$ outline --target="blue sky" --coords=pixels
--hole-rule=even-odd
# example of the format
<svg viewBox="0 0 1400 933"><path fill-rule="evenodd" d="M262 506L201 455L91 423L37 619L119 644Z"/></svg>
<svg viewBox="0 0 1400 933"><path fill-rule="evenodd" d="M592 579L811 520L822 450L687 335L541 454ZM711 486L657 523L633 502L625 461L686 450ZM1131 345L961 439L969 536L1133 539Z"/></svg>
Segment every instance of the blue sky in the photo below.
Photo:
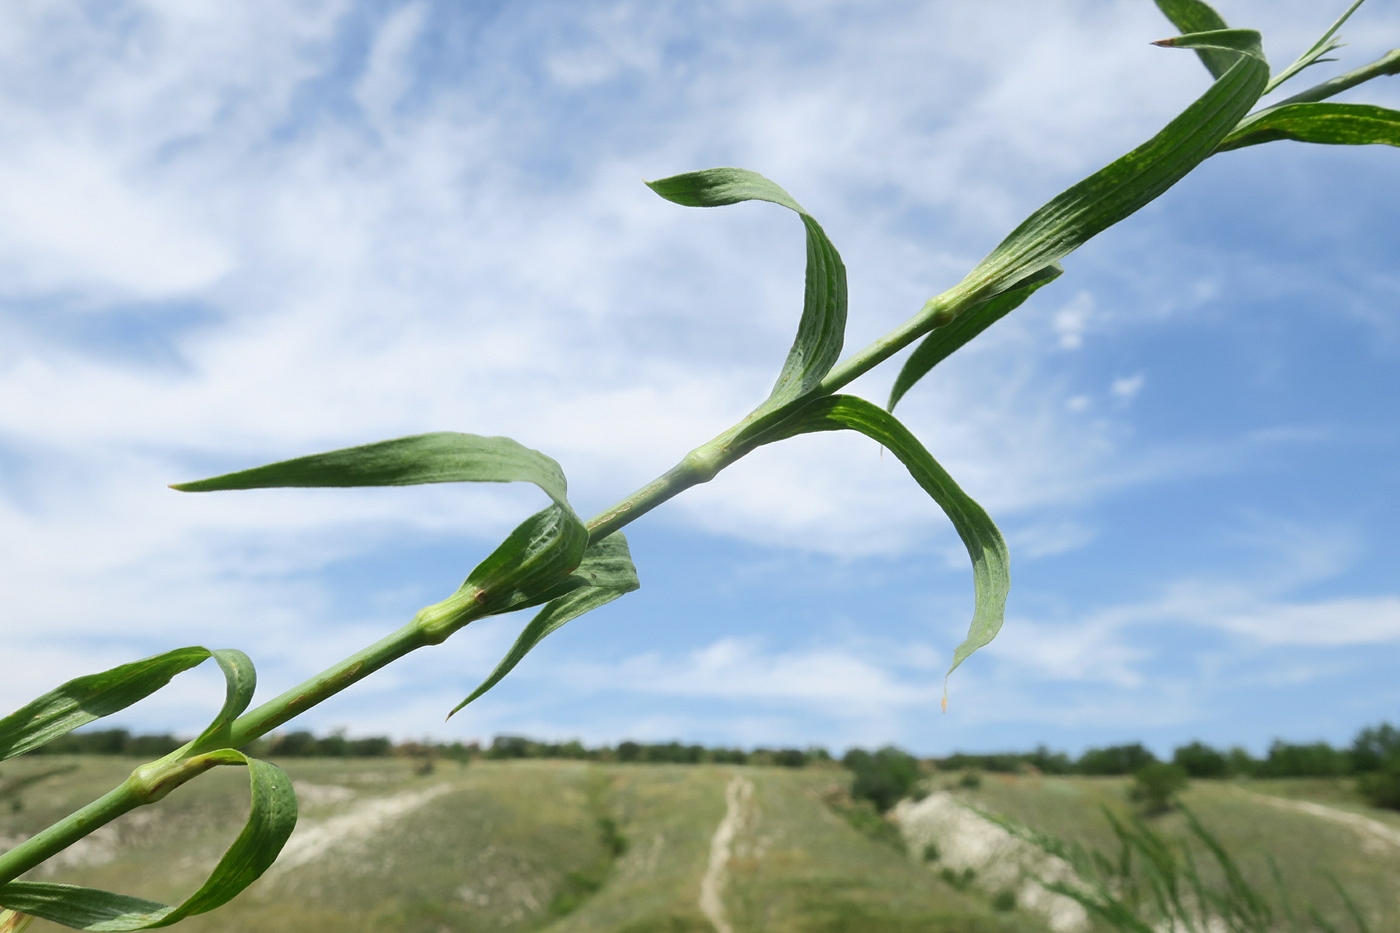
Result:
<svg viewBox="0 0 1400 933"><path fill-rule="evenodd" d="M241 647L255 658L268 697L388 631L450 589L539 499L530 489L450 487L177 495L165 484L306 453L437 429L509 435L560 460L580 512L599 511L741 416L766 394L792 336L803 287L801 225L769 204L689 211L652 196L640 180L713 165L745 165L783 183L824 225L850 270L849 349L885 332L959 277L1039 203L1151 135L1208 85L1194 56L1148 45L1172 32L1150 2L1085 0L956 2L153 3L7 5L0 17L0 419L0 707L13 708L64 679L186 643ZM509 732L601 742L629 737L734 744L901 744L924 753L1144 740L1161 751L1193 738L1261 750L1273 736L1346 742L1361 725L1399 717L1400 387L1400 161L1389 147L1322 148L1284 142L1215 157L1166 196L1068 258L1066 275L939 369L901 403L900 416L998 521L1012 546L1014 588L1002 637L953 676L948 713L938 712L943 672L971 612L971 576L953 530L892 459L858 436L808 437L758 453L628 529L644 588L555 634L491 694L446 724L442 716L490 670L524 619L491 619L370 679L304 719L311 729L468 739ZM1220 9L1235 24L1260 28L1276 68L1295 57L1336 14L1300 0L1231 0ZM136 729L194 732L222 694L212 672L194 672L118 720ZM1346 28L1342 63L1313 69L1305 83L1400 46L1400 9L1374 0ZM1375 81L1348 97L1400 106L1400 78ZM895 375L887 366L852 387L879 402Z"/></svg>

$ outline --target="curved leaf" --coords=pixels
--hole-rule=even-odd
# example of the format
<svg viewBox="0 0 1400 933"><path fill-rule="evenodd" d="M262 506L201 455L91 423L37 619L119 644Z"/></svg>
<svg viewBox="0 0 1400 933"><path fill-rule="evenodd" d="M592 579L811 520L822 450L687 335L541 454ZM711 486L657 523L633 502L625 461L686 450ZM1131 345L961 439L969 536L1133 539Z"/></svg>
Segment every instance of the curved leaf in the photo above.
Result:
<svg viewBox="0 0 1400 933"><path fill-rule="evenodd" d="M191 744L189 754L193 755L209 750L228 747L231 743L230 732L232 724L248 707L256 689L256 670L251 660L244 652L234 649L217 649L211 652L226 678L226 698L223 707L203 733Z"/></svg>
<svg viewBox="0 0 1400 933"><path fill-rule="evenodd" d="M1278 140L1289 140L1311 143L1342 145L1383 144L1400 147L1400 111L1364 104L1332 103L1308 103L1284 104L1265 111L1246 120L1217 146L1217 151L1226 151Z"/></svg>
<svg viewBox="0 0 1400 933"><path fill-rule="evenodd" d="M1181 33L1186 34L1220 30L1229 28L1225 20L1210 6L1200 0L1155 0L1161 11ZM1221 50L1204 48L1197 50L1197 54L1214 79L1221 77L1237 59L1236 55Z"/></svg>
<svg viewBox="0 0 1400 933"><path fill-rule="evenodd" d="M539 604L580 565L588 547L588 530L570 510L556 504L529 517L471 572L462 587L476 589L475 601L486 609L486 614L497 614Z"/></svg>
<svg viewBox="0 0 1400 933"><path fill-rule="evenodd" d="M118 666L107 671L76 678L45 694L0 721L0 761L36 749L77 728L126 708L161 689L177 674L195 667L211 656L212 652L203 647L186 647Z"/></svg>
<svg viewBox="0 0 1400 933"><path fill-rule="evenodd" d="M348 487L409 485L454 482L532 482L559 504L567 505L565 476L556 461L507 437L489 437L453 432L438 432L385 441L277 462L264 466L173 486L178 491L197 492L282 487Z"/></svg>
<svg viewBox="0 0 1400 933"><path fill-rule="evenodd" d="M293 831L297 820L297 803L290 778L277 766L228 749L206 756L219 764L245 764L249 769L252 802L247 824L202 887L176 908L152 901L78 886L37 882L12 882L0 887L0 906L78 929L94 931L132 931L171 925L188 916L203 913L225 904L270 868Z"/></svg>
<svg viewBox="0 0 1400 933"><path fill-rule="evenodd" d="M1009 556L1003 537L987 513L958 486L916 437L891 414L863 399L845 394L813 399L763 438L763 444L807 433L848 429L857 431L877 441L897 456L918 483L948 515L969 553L974 570L975 609L967 637L955 650L948 675L979 648L993 640L1003 624L1006 601L1010 585Z"/></svg>
<svg viewBox="0 0 1400 933"><path fill-rule="evenodd" d="M950 323L934 329L923 340L905 363L895 381L886 408L892 411L902 396L935 366L1011 311L1023 304L1035 291L1057 278L1063 273L1063 268L1057 264L1052 264L1008 290L962 313Z"/></svg>
<svg viewBox="0 0 1400 933"><path fill-rule="evenodd" d="M1066 256L1101 231L1121 221L1165 192L1211 153L1258 100L1268 79L1268 68L1255 31L1223 29L1186 35L1158 43L1170 47L1218 50L1236 55L1237 60L1204 94L1151 140L1058 195L1031 215L999 244L956 288L965 296L987 299Z"/></svg>
<svg viewBox="0 0 1400 933"><path fill-rule="evenodd" d="M795 339L774 388L758 413L769 411L813 391L836 362L843 344L847 310L847 273L840 256L820 226L783 188L757 173L740 168L718 168L682 174L647 183L661 197L684 206L715 207L757 199L781 205L799 214L806 230L807 255L803 312Z"/></svg>
<svg viewBox="0 0 1400 933"><path fill-rule="evenodd" d="M448 714L449 718L490 690L514 668L539 642L571 620L639 588L640 584L625 536L620 532L615 532L590 547L571 578L575 583L572 590L549 601L524 628L507 654L486 679L465 699Z"/></svg>
<svg viewBox="0 0 1400 933"><path fill-rule="evenodd" d="M550 496L556 504L528 518L471 573L463 587L476 587L475 600L493 614L537 603L541 592L554 585L578 565L587 544L588 532L568 503L565 474L554 460L511 439L449 432L413 436L298 458L172 487L191 492L278 487L346 487L407 485L452 482L532 482Z"/></svg>

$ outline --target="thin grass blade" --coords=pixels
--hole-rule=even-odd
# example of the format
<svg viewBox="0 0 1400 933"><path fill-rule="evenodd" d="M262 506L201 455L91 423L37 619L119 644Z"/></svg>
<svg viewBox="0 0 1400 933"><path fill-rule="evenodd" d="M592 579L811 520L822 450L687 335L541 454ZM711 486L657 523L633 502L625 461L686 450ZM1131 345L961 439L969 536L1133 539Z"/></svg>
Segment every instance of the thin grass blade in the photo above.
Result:
<svg viewBox="0 0 1400 933"><path fill-rule="evenodd" d="M1322 56L1338 47L1339 42L1334 38L1341 27L1360 6L1366 0L1355 0L1316 42L1294 62L1270 80L1263 94L1267 95L1287 80L1308 67L1321 61Z"/></svg>

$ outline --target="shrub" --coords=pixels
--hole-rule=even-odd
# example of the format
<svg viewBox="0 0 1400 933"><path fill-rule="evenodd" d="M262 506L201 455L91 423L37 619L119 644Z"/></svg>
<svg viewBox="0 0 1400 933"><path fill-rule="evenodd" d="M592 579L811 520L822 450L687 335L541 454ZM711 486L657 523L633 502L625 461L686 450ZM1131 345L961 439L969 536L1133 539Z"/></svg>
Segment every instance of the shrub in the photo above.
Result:
<svg viewBox="0 0 1400 933"><path fill-rule="evenodd" d="M888 811L897 802L911 793L919 778L918 761L895 746L886 746L873 753L858 749L851 750L843 757L842 764L855 774L850 795L857 800L868 800L880 814Z"/></svg>
<svg viewBox="0 0 1400 933"><path fill-rule="evenodd" d="M1400 753L1388 759L1380 768L1362 775L1358 778L1358 790L1373 806L1400 810Z"/></svg>
<svg viewBox="0 0 1400 933"><path fill-rule="evenodd" d="M1152 763L1138 770L1134 776L1133 784L1129 792L1130 799L1137 803L1149 814L1161 813L1171 809L1174 804L1176 795L1188 786L1188 775L1184 768L1176 764Z"/></svg>

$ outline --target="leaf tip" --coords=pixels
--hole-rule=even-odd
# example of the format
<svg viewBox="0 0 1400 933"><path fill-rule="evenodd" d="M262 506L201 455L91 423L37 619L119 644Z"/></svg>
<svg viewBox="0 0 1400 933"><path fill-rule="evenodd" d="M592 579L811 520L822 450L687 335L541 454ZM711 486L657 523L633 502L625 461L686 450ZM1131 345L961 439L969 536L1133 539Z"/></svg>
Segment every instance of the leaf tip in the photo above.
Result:
<svg viewBox="0 0 1400 933"><path fill-rule="evenodd" d="M1150 44L1158 47L1169 48L1173 48L1178 47L1178 42L1179 36L1170 38L1152 41Z"/></svg>

